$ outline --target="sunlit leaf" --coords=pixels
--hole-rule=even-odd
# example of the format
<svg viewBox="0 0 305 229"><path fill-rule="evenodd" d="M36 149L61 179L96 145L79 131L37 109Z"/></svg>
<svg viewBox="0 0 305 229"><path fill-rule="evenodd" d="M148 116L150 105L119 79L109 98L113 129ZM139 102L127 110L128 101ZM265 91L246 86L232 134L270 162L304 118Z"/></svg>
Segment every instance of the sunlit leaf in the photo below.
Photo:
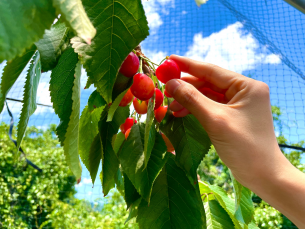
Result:
<svg viewBox="0 0 305 229"><path fill-rule="evenodd" d="M98 91L108 103L112 102L112 92L119 68L126 57L138 44L148 36L148 29L147 22L141 0L119 0L115 1L107 0L102 1L82 0L83 4L88 15L97 31L96 35L92 41L91 45L86 44L79 38L73 38L72 41L73 47L80 56L91 82L93 82Z"/></svg>

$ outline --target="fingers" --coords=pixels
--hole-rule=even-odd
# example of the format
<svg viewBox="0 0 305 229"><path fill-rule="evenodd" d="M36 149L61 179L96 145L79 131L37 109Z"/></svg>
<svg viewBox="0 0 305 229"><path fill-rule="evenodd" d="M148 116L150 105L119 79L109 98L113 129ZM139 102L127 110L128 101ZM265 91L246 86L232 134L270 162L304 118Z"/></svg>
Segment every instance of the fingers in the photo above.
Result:
<svg viewBox="0 0 305 229"><path fill-rule="evenodd" d="M188 58L175 55L170 55L170 59L174 60L179 66L182 72L184 72L192 75L212 84L221 89L227 89L237 80L243 80L247 79L246 77L231 71L222 68L215 65L203 62L196 61Z"/></svg>
<svg viewBox="0 0 305 229"><path fill-rule="evenodd" d="M201 93L192 85L187 83L182 80L170 80L166 85L165 89L171 94L176 101L173 105L175 112L175 116L182 117L188 114L187 110L191 112L202 124L210 117L211 111L216 110L217 103L216 103L209 99ZM184 109L177 111L179 107L179 103Z"/></svg>
<svg viewBox="0 0 305 229"><path fill-rule="evenodd" d="M222 94L225 94L227 90L219 88L211 83L208 82L198 78L194 76L185 76L180 78L182 79L182 80L190 84L191 84L198 89L205 87L208 88L212 89L214 91L218 92Z"/></svg>
<svg viewBox="0 0 305 229"><path fill-rule="evenodd" d="M170 110L174 112L176 112L182 110L184 107L175 100L170 104Z"/></svg>
<svg viewBox="0 0 305 229"><path fill-rule="evenodd" d="M173 115L176 117L184 117L188 115L189 114L191 113L185 108L182 109L176 112L173 112Z"/></svg>

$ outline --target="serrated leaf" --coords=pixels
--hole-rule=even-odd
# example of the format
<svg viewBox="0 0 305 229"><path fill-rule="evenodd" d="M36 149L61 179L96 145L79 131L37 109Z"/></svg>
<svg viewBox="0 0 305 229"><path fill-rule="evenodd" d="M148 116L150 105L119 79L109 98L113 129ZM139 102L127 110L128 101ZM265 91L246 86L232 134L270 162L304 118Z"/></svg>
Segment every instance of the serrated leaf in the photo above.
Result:
<svg viewBox="0 0 305 229"><path fill-rule="evenodd" d="M26 1L22 0L0 0L0 5L0 63L4 60L11 60L17 56L24 53L26 49L30 47L33 43L37 41L42 37L45 30L50 28L56 16L54 8L51 1L39 0L30 0Z"/></svg>
<svg viewBox="0 0 305 229"><path fill-rule="evenodd" d="M112 121L113 116L117 108L118 108L120 103L124 96L127 92L131 86L133 81L130 81L129 87L124 91L116 97L116 98L110 107L107 119L108 123L110 121Z"/></svg>
<svg viewBox="0 0 305 229"><path fill-rule="evenodd" d="M50 30L46 30L43 36L44 37L35 43L35 44L40 53L41 57L42 69L45 72L53 69L56 65L60 56L67 46L69 42L69 38L68 36L69 32L69 28L66 27L65 24L58 21L57 23L52 26Z"/></svg>
<svg viewBox="0 0 305 229"><path fill-rule="evenodd" d="M160 134L156 134L155 144L151 153L150 160L145 168L144 143L144 136L145 124L135 124L131 129L128 139L124 142L119 153L119 157L123 171L124 171L136 189L139 194L148 202L149 202L151 194L152 186L156 178L160 172L168 157L166 153L166 146Z"/></svg>
<svg viewBox="0 0 305 229"><path fill-rule="evenodd" d="M142 201L138 209L138 213L137 222L139 223L139 227L143 229L149 228L150 229L156 229L179 228L201 229L205 228L205 216L203 206L200 200L200 196L196 190L198 186L194 187L189 180L182 169L177 166L174 160L174 156L170 154L168 161L155 181L152 192L150 204L143 200Z"/></svg>
<svg viewBox="0 0 305 229"><path fill-rule="evenodd" d="M107 104L106 102L99 93L95 90L95 92L94 90L90 96L89 95L88 104L88 108L91 113L94 109L95 109L105 105Z"/></svg>
<svg viewBox="0 0 305 229"><path fill-rule="evenodd" d="M115 83L118 71L122 63L128 54L143 40L149 35L147 22L141 0L116 0L118 1L107 0L101 1L83 0L83 4L88 15L97 31L97 34L92 41L91 45L86 44L79 38L72 38L73 49L79 54L90 79L94 84L98 91L108 103L112 102L112 95L113 87Z"/></svg>
<svg viewBox="0 0 305 229"><path fill-rule="evenodd" d="M140 197L139 199L138 199L133 203L131 205L129 209L129 213L128 217L125 222L124 224L125 224L130 220L133 218L137 217L138 215L138 208L142 200Z"/></svg>
<svg viewBox="0 0 305 229"><path fill-rule="evenodd" d="M97 133L92 142L88 153L87 158L86 164L84 163L85 164L90 174L91 180L92 178L92 182L94 185L99 166L102 158L103 152L102 147L102 143L100 137L101 136ZM82 161L84 162L84 160Z"/></svg>
<svg viewBox="0 0 305 229"><path fill-rule="evenodd" d="M152 125L154 121L154 116L155 98L155 92L153 96L149 101L147 110L146 123L145 127L144 144L144 152L145 168L147 165L148 161L150 157L151 152L155 142L155 138L156 132L154 125L153 127Z"/></svg>
<svg viewBox="0 0 305 229"><path fill-rule="evenodd" d="M112 144L112 138L118 131L120 126L129 115L129 107L119 107L116 111L113 118L112 122L107 122L107 112L103 112L102 116L99 122L99 132L103 147L102 168L103 178L102 182L103 190L104 195L106 196L112 187L113 188L115 185L115 177L119 168L119 162L117 157L113 149Z"/></svg>
<svg viewBox="0 0 305 229"><path fill-rule="evenodd" d="M36 100L37 90L41 74L41 67L40 56L39 52L36 52L35 56L34 56L27 74L24 89L23 102L22 100L23 105L19 121L17 128L18 129L17 134L17 149L19 149L22 140L30 117L35 111L37 107Z"/></svg>
<svg viewBox="0 0 305 229"><path fill-rule="evenodd" d="M210 139L200 123L193 115L188 115L182 118L176 118L172 115L167 114L163 120L160 126L160 130L167 136L173 145L175 149L176 155L176 161L181 168L186 172L192 184L197 184L197 169L204 156L209 150L211 143Z"/></svg>
<svg viewBox="0 0 305 229"><path fill-rule="evenodd" d="M67 163L69 166L73 174L74 174L77 180L81 177L82 170L79 159L79 153L78 149L79 141L79 127L80 105L80 86L81 68L81 64L78 62L75 69L75 74L72 91L72 110L69 121L65 136L64 145L64 152L66 159Z"/></svg>
<svg viewBox="0 0 305 229"><path fill-rule="evenodd" d="M90 173L93 184L94 184L95 179L98 166L97 167L96 172L95 169L96 166L90 166L90 163L94 163L97 159L97 155L101 154L98 150L92 149L93 145L101 145L101 143L98 143L96 138L97 134L99 139L98 130L98 123L101 117L101 115L105 107L105 105L98 108L97 108L91 112L88 110L88 106L87 106L83 109L82 114L80 118L79 129L79 154L82 160L82 161ZM102 150L101 146L99 146L100 150Z"/></svg>
<svg viewBox="0 0 305 229"><path fill-rule="evenodd" d="M115 139L113 147L115 153L116 155L119 151L122 145L125 140L125 135L121 132L117 134Z"/></svg>
<svg viewBox="0 0 305 229"><path fill-rule="evenodd" d="M216 200L210 200L206 202L205 201L204 206L206 217L207 229L234 229L234 225L232 221L227 213L220 205Z"/></svg>
<svg viewBox="0 0 305 229"><path fill-rule="evenodd" d="M37 49L35 45L32 45L22 56L18 57L17 57L11 61L7 62L6 66L4 67L3 72L1 79L0 92L0 113L2 112L4 105L6 97L11 88L14 84L17 79L28 63L31 59Z"/></svg>
<svg viewBox="0 0 305 229"><path fill-rule="evenodd" d="M127 207L127 209L129 209L131 205L139 199L141 199L141 198L140 194L139 194L134 186L126 174L122 173L124 174L124 190L125 196L124 196Z"/></svg>
<svg viewBox="0 0 305 229"><path fill-rule="evenodd" d="M56 8L61 15L70 27L74 30L78 37L82 38L86 43L90 45L92 39L95 35L96 34L96 30L92 24L85 11L81 0L53 0L53 3Z"/></svg>
<svg viewBox="0 0 305 229"><path fill-rule="evenodd" d="M74 80L75 80L74 76L76 65L78 61L78 56L74 52L72 48L67 48L61 56L56 66L53 70L51 76L50 85L50 89L49 87L51 99L55 113L60 117L60 123L56 129L56 133L62 146L65 139L66 132L72 111L72 89L74 84Z"/></svg>

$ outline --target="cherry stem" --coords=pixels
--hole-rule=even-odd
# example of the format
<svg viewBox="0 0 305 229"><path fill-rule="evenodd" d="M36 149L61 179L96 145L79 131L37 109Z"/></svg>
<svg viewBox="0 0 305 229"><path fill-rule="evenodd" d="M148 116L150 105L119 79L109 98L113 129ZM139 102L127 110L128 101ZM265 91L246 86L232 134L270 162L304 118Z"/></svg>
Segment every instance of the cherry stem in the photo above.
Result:
<svg viewBox="0 0 305 229"><path fill-rule="evenodd" d="M149 59L144 57L140 57L142 58L148 62L152 63L153 64L157 66L159 66L159 65L153 62ZM148 64L149 64L150 63L148 63Z"/></svg>
<svg viewBox="0 0 305 229"><path fill-rule="evenodd" d="M165 60L170 58L167 56L162 60L161 61L159 65L161 65L164 60L165 62Z"/></svg>
<svg viewBox="0 0 305 229"><path fill-rule="evenodd" d="M140 61L139 72L142 73L143 73L143 61L141 55L140 57Z"/></svg>

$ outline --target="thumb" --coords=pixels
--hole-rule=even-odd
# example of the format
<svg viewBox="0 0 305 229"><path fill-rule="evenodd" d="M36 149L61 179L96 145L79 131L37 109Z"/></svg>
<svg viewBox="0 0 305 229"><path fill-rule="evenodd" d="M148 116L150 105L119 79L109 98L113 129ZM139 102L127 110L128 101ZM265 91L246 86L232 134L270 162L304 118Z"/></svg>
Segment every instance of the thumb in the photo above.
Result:
<svg viewBox="0 0 305 229"><path fill-rule="evenodd" d="M192 85L182 80L173 79L173 80L168 81L165 88L168 93L180 104L188 110L202 123L206 123L206 121L212 116L211 112L217 109L219 105L219 104L213 101L205 96L200 92Z"/></svg>

